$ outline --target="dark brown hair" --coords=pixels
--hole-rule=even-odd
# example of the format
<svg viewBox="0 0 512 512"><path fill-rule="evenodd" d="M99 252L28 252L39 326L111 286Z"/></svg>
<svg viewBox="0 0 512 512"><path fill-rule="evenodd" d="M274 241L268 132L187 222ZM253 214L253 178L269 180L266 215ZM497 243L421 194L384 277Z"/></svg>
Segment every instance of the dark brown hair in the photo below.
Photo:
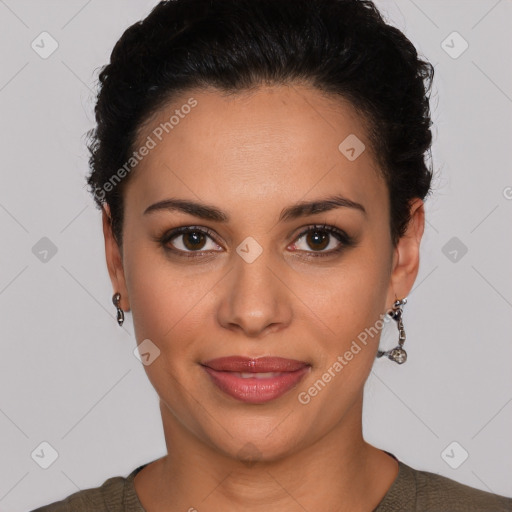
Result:
<svg viewBox="0 0 512 512"><path fill-rule="evenodd" d="M95 110L97 127L89 132L90 172L87 182L99 208L106 201L110 207L113 232L118 244L122 247L123 205L123 189L130 175L118 172L130 159L139 130L144 123L178 93L194 87L212 87L228 93L248 90L264 83L273 84L305 82L324 92L340 96L351 103L369 123L369 138L388 186L390 205L390 231L394 245L403 234L408 224L410 200L417 197L424 199L430 189L432 173L424 161L432 141L429 96L434 70L431 64L420 59L413 45L400 30L386 23L370 0L172 0L160 2L146 18L130 26L115 45L108 65L103 67L99 76L100 85ZM116 173L124 177L118 184L113 181Z"/></svg>

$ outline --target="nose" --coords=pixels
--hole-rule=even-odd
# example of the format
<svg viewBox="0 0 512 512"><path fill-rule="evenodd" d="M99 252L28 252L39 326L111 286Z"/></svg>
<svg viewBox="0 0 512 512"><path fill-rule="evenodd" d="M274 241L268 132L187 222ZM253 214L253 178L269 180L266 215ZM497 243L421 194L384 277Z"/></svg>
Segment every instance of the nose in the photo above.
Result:
<svg viewBox="0 0 512 512"><path fill-rule="evenodd" d="M268 334L286 328L290 323L293 315L291 291L286 285L286 277L283 273L284 263L272 258L269 250L264 250L255 261L248 262L238 255L234 254L232 263L233 267L224 280L217 315L218 321L221 326L232 331L240 331L244 336L252 338L262 338Z"/></svg>

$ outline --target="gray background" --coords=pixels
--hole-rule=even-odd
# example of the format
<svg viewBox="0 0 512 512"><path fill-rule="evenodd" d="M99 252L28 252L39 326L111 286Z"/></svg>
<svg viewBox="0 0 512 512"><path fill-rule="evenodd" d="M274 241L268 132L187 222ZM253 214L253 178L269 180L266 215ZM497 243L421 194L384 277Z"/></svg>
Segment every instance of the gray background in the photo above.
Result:
<svg viewBox="0 0 512 512"><path fill-rule="evenodd" d="M111 476L128 474L134 468L166 453L156 395L133 351L136 345L130 315L121 330L117 325L111 300L112 291L105 264L100 215L84 185L88 157L83 134L94 125L93 100L98 67L106 63L113 46L126 27L146 15L157 1L129 0L50 1L0 0L0 35L2 58L0 70L1 148L0 217L0 304L1 326L0 389L0 511L26 511L85 488L98 486ZM441 474L481 489L512 496L512 313L512 177L510 160L512 97L511 37L512 5L511 0L403 0L376 2L385 16L405 33L436 68L432 105L434 123L434 196L427 201L427 218L420 272L404 312L409 360L402 367L385 360L377 361L366 387L364 430L368 441L393 453L411 466ZM46 30L60 45L46 60L30 47ZM59 455L47 469L40 467L50 452L43 443L48 442ZM381 343L394 344L396 332L391 324ZM456 31L470 44L467 50L456 58L464 43L451 32ZM49 245L48 238L58 251L43 253Z"/></svg>

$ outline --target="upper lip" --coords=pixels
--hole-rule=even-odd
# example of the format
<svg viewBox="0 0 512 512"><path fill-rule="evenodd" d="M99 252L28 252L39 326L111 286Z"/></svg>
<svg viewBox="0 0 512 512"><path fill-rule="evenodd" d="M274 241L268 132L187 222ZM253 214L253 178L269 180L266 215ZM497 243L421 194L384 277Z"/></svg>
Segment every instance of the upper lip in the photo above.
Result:
<svg viewBox="0 0 512 512"><path fill-rule="evenodd" d="M231 356L212 359L201 364L217 371L221 371L262 373L269 372L290 372L298 370L309 365L306 362L278 357L267 357L253 358L241 356Z"/></svg>

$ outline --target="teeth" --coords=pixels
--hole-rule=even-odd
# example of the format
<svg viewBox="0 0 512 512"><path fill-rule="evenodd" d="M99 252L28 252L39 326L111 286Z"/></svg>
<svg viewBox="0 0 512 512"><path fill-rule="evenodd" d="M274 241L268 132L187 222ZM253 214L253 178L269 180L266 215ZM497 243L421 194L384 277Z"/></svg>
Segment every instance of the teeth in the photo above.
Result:
<svg viewBox="0 0 512 512"><path fill-rule="evenodd" d="M264 373L240 372L232 372L237 376L245 379L250 378L263 379L275 377L281 375L281 372L268 372Z"/></svg>

